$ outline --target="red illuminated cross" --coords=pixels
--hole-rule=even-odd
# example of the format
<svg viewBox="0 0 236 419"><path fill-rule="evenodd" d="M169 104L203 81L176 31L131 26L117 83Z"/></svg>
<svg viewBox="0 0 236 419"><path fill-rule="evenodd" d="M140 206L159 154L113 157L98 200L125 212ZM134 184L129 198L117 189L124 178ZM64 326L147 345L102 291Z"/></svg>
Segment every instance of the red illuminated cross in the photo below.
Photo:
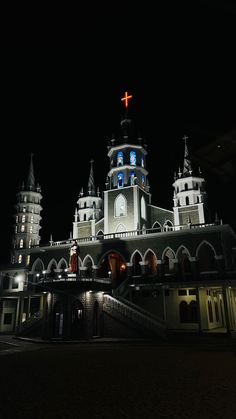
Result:
<svg viewBox="0 0 236 419"><path fill-rule="evenodd" d="M132 98L132 95L128 95L128 92L125 92L125 95L122 99L121 97L121 101L125 101L125 107L128 108L128 100Z"/></svg>

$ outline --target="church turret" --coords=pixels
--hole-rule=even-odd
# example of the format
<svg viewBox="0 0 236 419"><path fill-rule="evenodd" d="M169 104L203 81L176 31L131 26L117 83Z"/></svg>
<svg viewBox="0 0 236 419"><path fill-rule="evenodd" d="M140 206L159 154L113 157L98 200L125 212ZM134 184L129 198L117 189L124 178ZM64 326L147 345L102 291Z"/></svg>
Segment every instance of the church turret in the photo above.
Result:
<svg viewBox="0 0 236 419"><path fill-rule="evenodd" d="M90 160L90 170L87 189L87 193L84 193L83 187L81 190L78 201L77 200L78 207L76 207L74 216L75 220L73 223L73 239L76 239L80 237L95 235L95 223L103 217L103 199L101 198L99 188L96 189L94 178L94 174L93 167L94 160Z"/></svg>
<svg viewBox="0 0 236 419"><path fill-rule="evenodd" d="M34 169L33 166L33 153L31 155L30 165L26 184L23 182L17 194L17 203L15 206L16 211L15 216L14 232L13 237L12 263L23 263L27 265L29 264L29 256L25 249L30 249L31 247L40 243L40 239L39 230L41 229L40 222L41 218L40 213L42 209L40 202L42 198L40 185L35 185Z"/></svg>
<svg viewBox="0 0 236 419"><path fill-rule="evenodd" d="M200 170L195 175L189 155L187 144L187 138L189 137L184 136L185 146L184 155L183 172L179 167L178 176L174 175L175 180L173 184L174 190L174 195L173 199L174 203L174 221L176 226L181 225L188 225L191 218L191 224L202 224L209 222L207 206L207 195L205 189L205 181L201 174Z"/></svg>
<svg viewBox="0 0 236 419"><path fill-rule="evenodd" d="M104 191L104 215L105 223L104 225L105 233L110 233L131 230L136 230L140 228L146 228L146 210L147 206L150 202L149 185L147 180L148 172L146 168L146 158L147 154L146 147L140 136L136 136L132 122L128 115L128 101L133 97L126 92L122 100L125 106L125 115L121 122L121 133L115 140L114 135L108 147L108 155L110 162L108 176L108 180L106 183L106 191Z"/></svg>

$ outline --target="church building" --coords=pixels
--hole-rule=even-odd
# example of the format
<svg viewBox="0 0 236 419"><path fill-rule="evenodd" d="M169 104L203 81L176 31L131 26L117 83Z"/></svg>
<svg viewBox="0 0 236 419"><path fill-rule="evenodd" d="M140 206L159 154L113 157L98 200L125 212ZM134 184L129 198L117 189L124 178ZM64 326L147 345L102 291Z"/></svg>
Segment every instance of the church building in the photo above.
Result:
<svg viewBox="0 0 236 419"><path fill-rule="evenodd" d="M108 170L103 192L96 187L93 160L90 161L90 172L87 187L82 186L75 207L72 237L64 241L51 241L46 245L42 245L40 239L42 200L41 188L35 181L32 155L27 182L21 184L16 199L11 258L10 264L0 269L0 333L39 337L43 339L89 339L99 337L142 337L167 338L170 334L182 332L200 333L219 332L233 335L236 331L236 235L231 226L210 218L204 177L200 170L193 167L185 138L182 166L174 176L173 184L165 186L173 189L173 202L171 211L152 203L148 177L147 156L147 145L135 133L132 121L128 116L128 100L132 97L126 92L123 99L126 113L121 122L119 135L110 139L107 152Z"/></svg>

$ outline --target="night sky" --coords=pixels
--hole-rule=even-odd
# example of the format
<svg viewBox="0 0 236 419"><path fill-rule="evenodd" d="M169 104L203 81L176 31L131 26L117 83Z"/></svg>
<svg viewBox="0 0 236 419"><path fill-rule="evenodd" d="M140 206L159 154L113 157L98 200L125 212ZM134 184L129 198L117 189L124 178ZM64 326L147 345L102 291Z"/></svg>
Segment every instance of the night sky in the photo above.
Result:
<svg viewBox="0 0 236 419"><path fill-rule="evenodd" d="M78 45L46 48L37 47L31 48L24 47L1 50L1 178L1 253L0 262L7 262L11 240L14 207L18 185L27 178L30 153L34 153L35 177L43 189L41 243L47 243L51 232L54 240L63 240L68 238L72 229L73 216L80 189L87 186L89 171L89 160L93 158L96 185L103 189L109 166L107 151L108 140L120 131L120 121L124 113L120 98L127 89L133 96L129 111L137 131L147 145L147 167L153 204L172 210L173 191L172 186L174 172L183 162L184 147L182 137L188 134L190 155L204 145L236 129L236 103L235 28L236 11L230 2L199 2L172 6L157 6L157 10L127 7L122 10L98 10L83 27L78 27ZM236 227L232 198L236 192L234 178L225 182L214 177L211 171L203 167L212 215L216 209L224 222Z"/></svg>

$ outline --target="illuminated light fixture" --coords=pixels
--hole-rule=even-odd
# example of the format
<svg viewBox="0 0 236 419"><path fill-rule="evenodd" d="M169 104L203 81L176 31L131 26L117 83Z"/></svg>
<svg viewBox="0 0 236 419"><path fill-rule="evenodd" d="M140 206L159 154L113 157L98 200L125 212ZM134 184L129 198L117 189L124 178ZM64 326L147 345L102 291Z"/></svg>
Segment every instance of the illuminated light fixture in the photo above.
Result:
<svg viewBox="0 0 236 419"><path fill-rule="evenodd" d="M61 275L58 275L58 278L61 279Z"/></svg>
<svg viewBox="0 0 236 419"><path fill-rule="evenodd" d="M67 272L68 271L67 267L65 270L64 268L64 272Z"/></svg>
<svg viewBox="0 0 236 419"><path fill-rule="evenodd" d="M23 276L21 275L17 275L15 278L16 282L18 283L22 281L23 280Z"/></svg>
<svg viewBox="0 0 236 419"><path fill-rule="evenodd" d="M35 275L38 277L41 275L38 273Z"/></svg>
<svg viewBox="0 0 236 419"><path fill-rule="evenodd" d="M46 274L46 270L45 270L41 272L44 274Z"/></svg>

